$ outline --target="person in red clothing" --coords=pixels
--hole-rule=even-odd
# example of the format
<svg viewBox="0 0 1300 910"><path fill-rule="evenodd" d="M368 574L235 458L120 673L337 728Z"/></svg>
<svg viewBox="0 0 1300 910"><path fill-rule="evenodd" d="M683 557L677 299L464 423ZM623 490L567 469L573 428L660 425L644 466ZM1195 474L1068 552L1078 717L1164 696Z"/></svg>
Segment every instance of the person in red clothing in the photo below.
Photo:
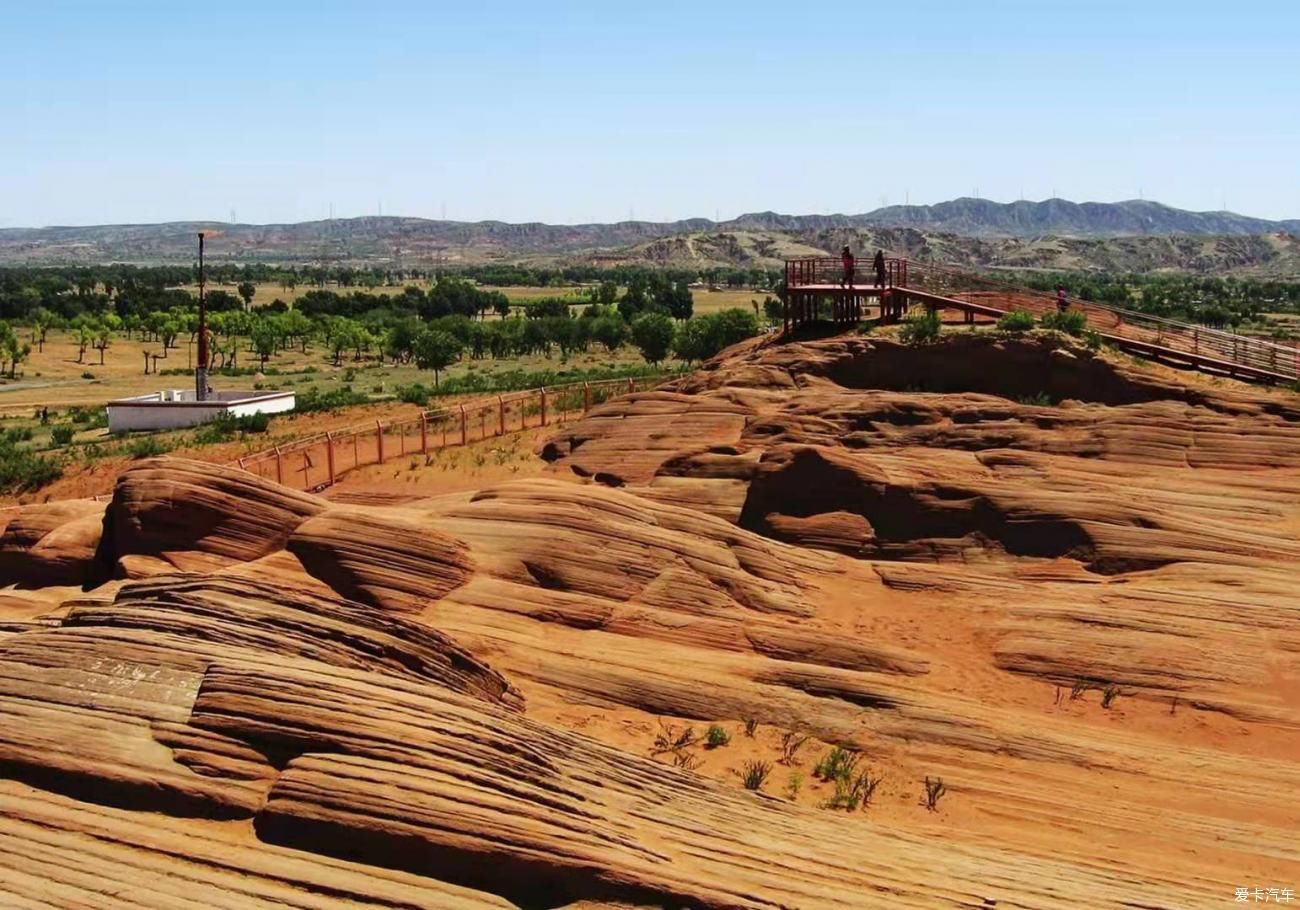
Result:
<svg viewBox="0 0 1300 910"><path fill-rule="evenodd" d="M886 284L886 261L882 250L878 250L873 263L875 274L876 287L884 287Z"/></svg>
<svg viewBox="0 0 1300 910"><path fill-rule="evenodd" d="M843 247L841 256L843 271L841 286L853 287L856 268L856 263L855 258L848 245Z"/></svg>
<svg viewBox="0 0 1300 910"><path fill-rule="evenodd" d="M1058 312L1063 313L1067 312L1069 305L1066 291L1064 286L1058 285L1056 291L1056 303Z"/></svg>

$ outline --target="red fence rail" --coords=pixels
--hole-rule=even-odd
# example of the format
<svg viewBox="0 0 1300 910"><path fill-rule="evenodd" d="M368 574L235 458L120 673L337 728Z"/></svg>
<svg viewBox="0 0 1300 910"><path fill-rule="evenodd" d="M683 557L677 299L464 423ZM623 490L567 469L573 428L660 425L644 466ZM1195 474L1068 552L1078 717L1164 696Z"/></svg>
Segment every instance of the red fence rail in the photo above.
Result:
<svg viewBox="0 0 1300 910"><path fill-rule="evenodd" d="M828 257L813 257L786 261L786 288L793 288L822 285L839 285L845 278L843 262L840 258ZM885 260L885 287L907 286L907 258L891 257ZM858 286L878 286L872 259L855 260L854 284Z"/></svg>
<svg viewBox="0 0 1300 910"><path fill-rule="evenodd" d="M467 444L526 429L549 425L587 412L591 408L621 394L653 388L665 380L662 376L577 383L494 396L425 411L417 417L399 421L376 421L307 437L238 459L235 466L269 480L304 491L323 490L354 469L412 455Z"/></svg>
<svg viewBox="0 0 1300 910"><path fill-rule="evenodd" d="M1242 368L1244 372L1262 379L1300 380L1300 349L1268 340L1195 324L1182 323L1119 307L1071 298L1069 304L1071 310L1083 312L1090 328L1110 338L1187 354L1195 362L1211 365L1211 361ZM928 262L912 261L909 268L909 287L936 295L983 305L1006 311L1024 311L1039 315L1056 309L1055 293L1028 289L964 270Z"/></svg>
<svg viewBox="0 0 1300 910"><path fill-rule="evenodd" d="M1192 365L1268 381L1300 381L1300 347L1204 326L1174 321L1115 306L1074 299L1069 301L1070 309L1084 313L1088 327L1139 352L1182 354ZM1016 286L973 271L921 260L892 257L886 258L886 286L893 297L896 293L906 300L909 290L1002 312L1024 311L1039 315L1056 309L1056 294ZM786 286L791 298L806 303L809 295L834 294L844 278L841 259L831 257L793 259L786 262ZM860 287L875 286L876 277L868 259L856 263L855 284Z"/></svg>

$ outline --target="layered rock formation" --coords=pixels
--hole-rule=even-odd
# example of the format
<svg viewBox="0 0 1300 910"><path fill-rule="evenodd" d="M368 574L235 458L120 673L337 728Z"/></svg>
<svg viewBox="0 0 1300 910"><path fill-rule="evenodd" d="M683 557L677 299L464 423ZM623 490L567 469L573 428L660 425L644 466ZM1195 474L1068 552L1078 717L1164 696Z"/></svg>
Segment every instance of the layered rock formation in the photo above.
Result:
<svg viewBox="0 0 1300 910"><path fill-rule="evenodd" d="M556 476L385 506L292 493L237 471L170 459L146 460L120 478L112 503L33 506L0 514L0 740L0 905L86 907L989 907L1220 906L1240 888L1296 883L1300 812L1287 797L1300 783L1300 603L1293 592L1300 526L1300 414L1293 396L1203 385L1031 341L968 340L915 352L886 340L832 339L736 351L667 389L608 402L545 445ZM834 746L855 750L884 782L864 810L840 811L812 766ZM663 742L716 722L732 741L711 750ZM757 794L740 786L748 762L772 763ZM927 811L924 780L943 778L949 794Z"/></svg>

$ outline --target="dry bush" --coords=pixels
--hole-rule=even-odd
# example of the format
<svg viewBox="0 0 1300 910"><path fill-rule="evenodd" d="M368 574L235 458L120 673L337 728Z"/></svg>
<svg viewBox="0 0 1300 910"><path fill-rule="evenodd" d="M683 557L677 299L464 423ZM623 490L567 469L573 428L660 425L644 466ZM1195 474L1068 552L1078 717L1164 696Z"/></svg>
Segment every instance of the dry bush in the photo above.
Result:
<svg viewBox="0 0 1300 910"><path fill-rule="evenodd" d="M746 761L741 775L744 786L747 790L756 791L760 790L768 777L772 766L768 761Z"/></svg>
<svg viewBox="0 0 1300 910"><path fill-rule="evenodd" d="M937 810L937 805L942 796L948 791L941 777L932 778L927 776L924 782L925 789L924 800L924 804L928 810L933 811Z"/></svg>
<svg viewBox="0 0 1300 910"><path fill-rule="evenodd" d="M788 766L795 763L799 751L807 742L809 737L791 731L783 734L781 742L782 755L779 760L781 764Z"/></svg>

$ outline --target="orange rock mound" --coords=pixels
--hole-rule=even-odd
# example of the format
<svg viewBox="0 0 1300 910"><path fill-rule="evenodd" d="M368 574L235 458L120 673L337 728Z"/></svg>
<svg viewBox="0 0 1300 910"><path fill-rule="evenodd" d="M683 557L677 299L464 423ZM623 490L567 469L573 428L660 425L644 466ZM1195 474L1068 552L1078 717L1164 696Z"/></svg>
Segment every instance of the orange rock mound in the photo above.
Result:
<svg viewBox="0 0 1300 910"><path fill-rule="evenodd" d="M57 503L2 511L0 515L0 906L211 907L1209 907L1232 901L1236 887L1300 886L1300 810L1288 796L1300 785L1300 602L1294 592L1300 528L1300 410L1293 395L1193 383L1043 341L969 336L918 349L861 338L743 347L664 389L611 401L543 445L557 475L391 505L345 503L288 491L233 470L166 458L143 462L121 477L111 503ZM847 809L814 766L837 746L882 780L867 805ZM656 741L713 723L731 735L714 749ZM752 761L769 767L757 794L739 785ZM921 803L927 777L948 788L931 812Z"/></svg>

